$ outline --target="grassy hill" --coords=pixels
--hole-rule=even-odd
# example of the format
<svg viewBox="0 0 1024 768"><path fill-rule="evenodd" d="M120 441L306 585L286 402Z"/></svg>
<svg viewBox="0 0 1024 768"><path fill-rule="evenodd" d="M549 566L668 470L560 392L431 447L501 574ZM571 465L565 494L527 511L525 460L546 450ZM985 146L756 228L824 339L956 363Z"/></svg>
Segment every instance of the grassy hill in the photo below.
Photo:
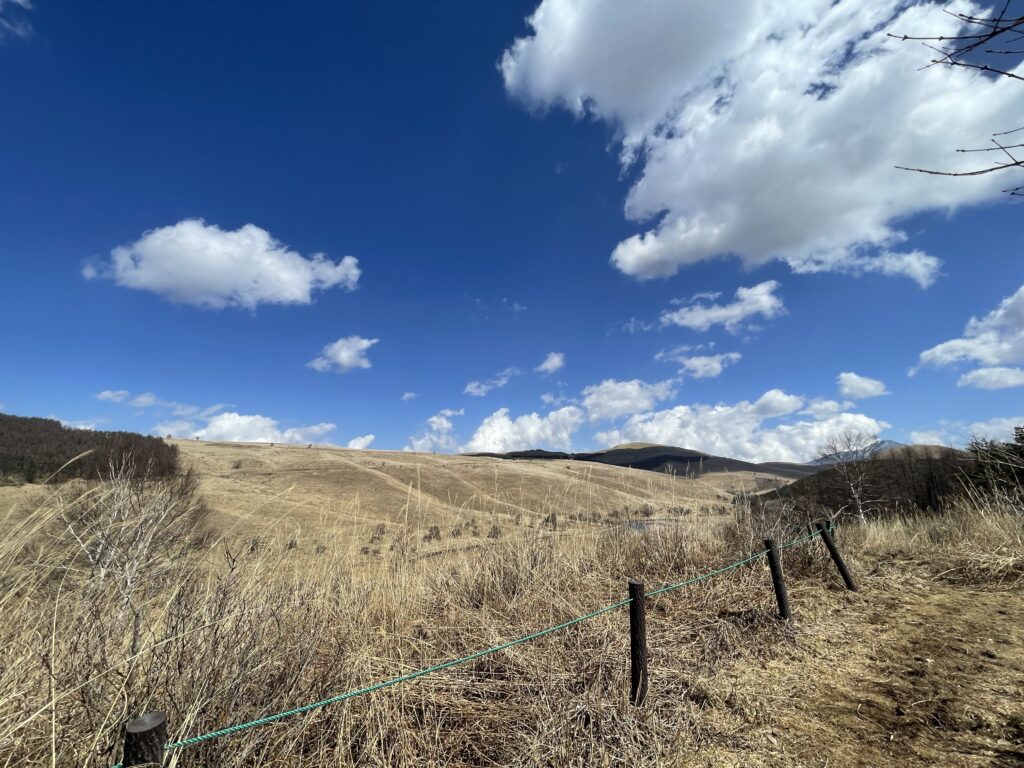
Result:
<svg viewBox="0 0 1024 768"><path fill-rule="evenodd" d="M735 493L747 493L786 482L784 478L762 472L736 471L693 477L646 472L613 463L585 462L553 458L507 461L492 457L253 444L170 441L179 451L183 466L192 466L198 472L201 493L212 510L211 525L215 531L247 536L266 535L297 537L310 543L327 540L380 550L397 528L409 528L419 537L431 536L432 548L458 547L475 538L486 538L497 526L498 536L533 528L596 528L626 519L720 513L730 506Z"/></svg>

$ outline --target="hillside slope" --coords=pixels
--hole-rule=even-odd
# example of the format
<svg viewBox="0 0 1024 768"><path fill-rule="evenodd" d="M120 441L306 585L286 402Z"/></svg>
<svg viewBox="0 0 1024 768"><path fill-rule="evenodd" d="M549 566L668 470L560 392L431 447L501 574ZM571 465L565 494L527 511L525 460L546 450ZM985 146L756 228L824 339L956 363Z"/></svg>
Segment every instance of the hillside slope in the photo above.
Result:
<svg viewBox="0 0 1024 768"><path fill-rule="evenodd" d="M820 470L819 466L782 462L757 463L713 455L690 449L643 443L629 443L598 451L579 453L565 453L536 450L502 453L482 453L473 455L504 459L565 460L598 463L693 477L722 472L745 472L770 474L789 479L797 479L811 475Z"/></svg>
<svg viewBox="0 0 1024 768"><path fill-rule="evenodd" d="M252 444L171 441L179 448L183 464L195 467L201 479L201 491L213 509L214 529L253 536L265 529L318 538L329 536L366 545L381 524L390 529L406 525L425 536L436 525L446 546L456 537L486 536L497 525L500 535L521 528L550 525L550 514L558 515L559 529L604 524L629 517L644 517L725 511L735 492L747 493L763 488L766 481L784 480L744 472L722 473L703 479L637 471L628 467L550 459L505 461L489 457Z"/></svg>

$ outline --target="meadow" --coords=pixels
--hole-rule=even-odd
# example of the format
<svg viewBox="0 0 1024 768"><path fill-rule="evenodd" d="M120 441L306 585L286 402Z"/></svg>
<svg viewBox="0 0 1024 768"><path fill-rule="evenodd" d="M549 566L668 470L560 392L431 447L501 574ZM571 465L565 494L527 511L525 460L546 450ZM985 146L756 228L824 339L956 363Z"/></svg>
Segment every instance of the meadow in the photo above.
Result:
<svg viewBox="0 0 1024 768"><path fill-rule="evenodd" d="M102 481L8 490L0 553L0 765L111 766L119 761L125 721L152 709L166 711L175 741L313 702L494 646L625 599L627 578L641 579L649 590L696 576L803 533L805 520L761 516L744 507L744 478L685 479L608 467L580 469L485 459L323 450L310 473L284 472L288 462L307 462L314 448L193 447L193 472L159 481L124 472ZM605 766L1012 765L1024 755L1024 600L1024 526L1018 501L1002 492L965 494L939 514L894 515L839 527L838 541L862 589L848 593L817 538L784 551L794 622L779 621L764 559L686 588L647 598L651 692L641 708L629 702L628 611L614 610L552 634L381 690L167 753L165 764L187 766ZM355 480L359 472L394 494L386 504ZM434 525L446 527L440 542L429 534Z"/></svg>

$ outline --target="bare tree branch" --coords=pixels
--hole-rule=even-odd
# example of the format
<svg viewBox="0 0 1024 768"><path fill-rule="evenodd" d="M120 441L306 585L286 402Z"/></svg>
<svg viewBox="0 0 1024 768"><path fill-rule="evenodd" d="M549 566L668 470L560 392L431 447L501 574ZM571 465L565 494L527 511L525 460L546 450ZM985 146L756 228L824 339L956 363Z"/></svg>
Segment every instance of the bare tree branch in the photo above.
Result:
<svg viewBox="0 0 1024 768"><path fill-rule="evenodd" d="M1016 7L1011 15L1010 8L1015 0L1006 0L996 16L977 16L943 10L965 26L965 33L951 36L926 36L888 33L889 37L902 41L918 41L937 54L926 67L941 65L965 68L987 73L993 76L1024 81L1024 77L1008 68L995 67L987 61L967 58L974 54L984 54L988 56L1020 56L1023 52L1005 44L1024 40L1024 13L1019 13ZM1002 145L995 138L1024 130L1024 126L992 134L992 141L995 147L960 149L955 151L965 153L1000 151L1010 162L994 162L990 166L971 171L948 171L902 166L894 166L899 169L932 175L956 177L978 176L1014 168L1024 168L1024 162L1008 150L1024 147L1024 145ZM1012 196L1024 196L1024 184L1002 190ZM992 45L997 39L1001 45Z"/></svg>

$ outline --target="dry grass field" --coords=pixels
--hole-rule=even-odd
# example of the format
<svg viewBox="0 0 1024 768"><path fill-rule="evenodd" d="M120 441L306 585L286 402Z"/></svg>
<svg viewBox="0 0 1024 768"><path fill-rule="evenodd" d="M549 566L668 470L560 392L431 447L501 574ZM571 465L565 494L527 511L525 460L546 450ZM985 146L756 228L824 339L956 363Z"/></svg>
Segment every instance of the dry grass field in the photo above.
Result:
<svg viewBox="0 0 1024 768"><path fill-rule="evenodd" d="M419 547L423 553L457 549L491 534L508 535L540 527L560 530L596 530L628 518L676 518L687 515L720 515L731 506L734 494L759 490L777 477L747 473L716 473L693 479L585 462L499 459L453 455L189 441L170 441L180 448L183 463L198 470L202 495L211 507L210 527L220 535L243 538L257 536L296 541L304 549L325 545L374 550L399 529L422 539L436 526L436 536Z"/></svg>
<svg viewBox="0 0 1024 768"><path fill-rule="evenodd" d="M125 720L154 708L167 711L174 741L323 699L497 645L623 600L630 576L655 587L693 577L756 552L767 535L785 542L800 533L798 524L714 512L747 478L714 478L721 486L619 470L422 455L198 444L182 449L199 473L198 494L189 481L69 483L58 489L8 490L0 565L0 766L110 766L118 762ZM785 551L784 559L795 623L779 622L764 560L647 600L652 688L643 708L628 703L628 611L620 608L553 634L349 700L167 753L166 765L223 767L366 766L1012 766L1024 761L1024 599L1024 515L1010 498L976 495L935 516L890 518L840 528L839 539L862 589L847 593L817 539ZM433 519L450 527L475 516L482 535L463 534L445 557L425 557L438 542L423 540ZM677 524L630 527L607 512L644 503ZM363 555L358 515L386 528L375 555ZM276 525L296 526L301 537L259 536ZM571 522L555 531L542 522L554 510ZM504 526L498 538L488 538L484 521ZM257 541L239 548L235 535Z"/></svg>

